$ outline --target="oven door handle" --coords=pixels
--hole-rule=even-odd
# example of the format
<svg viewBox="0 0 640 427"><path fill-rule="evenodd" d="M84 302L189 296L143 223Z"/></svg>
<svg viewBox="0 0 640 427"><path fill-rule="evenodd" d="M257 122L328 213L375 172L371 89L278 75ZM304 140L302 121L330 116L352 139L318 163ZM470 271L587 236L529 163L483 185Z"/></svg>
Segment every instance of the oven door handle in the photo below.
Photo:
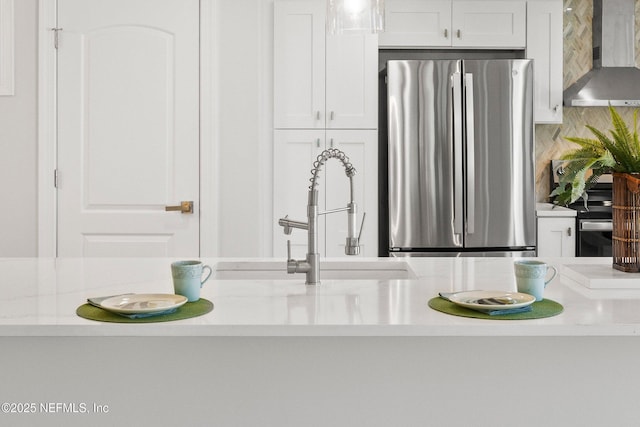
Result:
<svg viewBox="0 0 640 427"><path fill-rule="evenodd" d="M612 226L612 221L580 221L580 231L612 231L613 227Z"/></svg>

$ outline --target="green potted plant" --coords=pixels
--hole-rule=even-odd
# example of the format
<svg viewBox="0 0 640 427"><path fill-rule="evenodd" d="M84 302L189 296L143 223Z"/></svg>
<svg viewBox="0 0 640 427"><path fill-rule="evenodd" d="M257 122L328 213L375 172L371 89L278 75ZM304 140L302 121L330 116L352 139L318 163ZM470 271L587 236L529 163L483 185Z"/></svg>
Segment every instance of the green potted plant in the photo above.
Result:
<svg viewBox="0 0 640 427"><path fill-rule="evenodd" d="M631 130L614 107L610 105L609 109L613 128L608 134L588 125L586 126L596 138L566 137L564 139L578 144L579 148L565 153L561 158L567 161L558 186L551 194L557 204L566 205L575 201L584 194L585 190L592 186L603 173L612 172L613 178L613 267L619 270L629 272L640 272L640 141L637 130L637 111L634 112L633 129Z"/></svg>

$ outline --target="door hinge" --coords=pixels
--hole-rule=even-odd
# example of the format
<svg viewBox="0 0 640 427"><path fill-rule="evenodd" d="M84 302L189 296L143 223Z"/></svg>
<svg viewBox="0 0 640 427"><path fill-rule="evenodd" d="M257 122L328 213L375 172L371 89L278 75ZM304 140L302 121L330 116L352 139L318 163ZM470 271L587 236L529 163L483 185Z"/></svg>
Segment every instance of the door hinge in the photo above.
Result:
<svg viewBox="0 0 640 427"><path fill-rule="evenodd" d="M54 188L58 188L58 173L57 169L54 169L54 177L53 175Z"/></svg>
<svg viewBox="0 0 640 427"><path fill-rule="evenodd" d="M63 30L63 28L56 28L58 27L50 29L54 32L54 48L57 49L58 49L59 43L59 32Z"/></svg>

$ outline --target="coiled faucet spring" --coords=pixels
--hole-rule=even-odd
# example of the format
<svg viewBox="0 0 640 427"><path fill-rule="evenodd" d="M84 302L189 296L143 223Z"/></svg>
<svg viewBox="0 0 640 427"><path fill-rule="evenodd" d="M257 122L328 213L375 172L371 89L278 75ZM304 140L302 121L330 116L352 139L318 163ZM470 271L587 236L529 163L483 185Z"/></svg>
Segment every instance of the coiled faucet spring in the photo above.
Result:
<svg viewBox="0 0 640 427"><path fill-rule="evenodd" d="M313 168L311 171L312 176L309 181L311 182L309 189L313 191L318 184L316 179L318 179L320 170L327 160L331 158L335 158L341 161L345 169L345 173L348 178L352 178L356 174L356 170L351 163L347 155L339 149L331 148L332 149L327 149L320 153L313 164Z"/></svg>

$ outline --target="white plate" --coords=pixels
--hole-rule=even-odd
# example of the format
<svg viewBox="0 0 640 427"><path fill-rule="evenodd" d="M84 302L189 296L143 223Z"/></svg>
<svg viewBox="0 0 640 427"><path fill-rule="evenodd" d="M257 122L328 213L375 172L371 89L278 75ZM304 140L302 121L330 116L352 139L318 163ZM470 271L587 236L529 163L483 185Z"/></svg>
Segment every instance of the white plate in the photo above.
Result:
<svg viewBox="0 0 640 427"><path fill-rule="evenodd" d="M164 311L179 307L187 302L187 298L181 295L169 294L132 294L130 295L124 295L116 296L103 300L100 304L101 307L112 312L127 314L152 313Z"/></svg>
<svg viewBox="0 0 640 427"><path fill-rule="evenodd" d="M461 306L468 308L484 310L495 310L512 309L526 306L535 302L535 297L531 295L517 292L495 291L466 291L462 292L458 292L448 295L448 299L452 302Z"/></svg>

